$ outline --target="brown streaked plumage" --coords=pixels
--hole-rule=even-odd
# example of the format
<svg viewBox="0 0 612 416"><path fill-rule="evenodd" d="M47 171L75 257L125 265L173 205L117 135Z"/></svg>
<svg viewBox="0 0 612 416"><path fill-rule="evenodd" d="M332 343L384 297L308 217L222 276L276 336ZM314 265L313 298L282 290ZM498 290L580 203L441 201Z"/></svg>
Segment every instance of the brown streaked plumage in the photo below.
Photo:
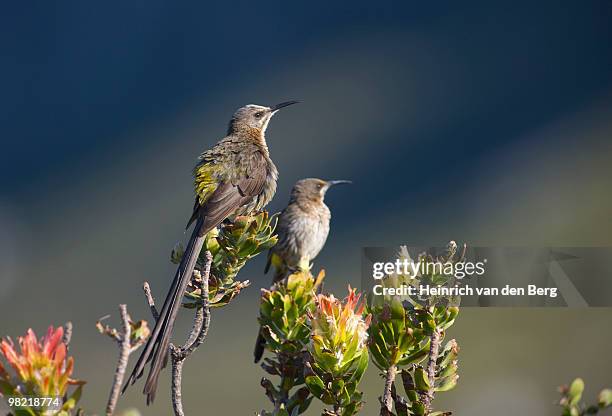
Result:
<svg viewBox="0 0 612 416"><path fill-rule="evenodd" d="M329 233L331 213L324 201L325 194L332 185L351 182L347 181L327 181L315 178L308 178L297 181L292 190L288 206L280 214L277 227L278 243L269 252L265 272L269 271L270 265L274 266L273 284L277 283L296 270L306 270L310 269L310 264L323 248ZM265 345L265 340L260 331L256 343L254 354L255 363L259 361L262 357Z"/></svg>
<svg viewBox="0 0 612 416"><path fill-rule="evenodd" d="M147 363L151 362L150 370L143 391L147 397L147 405L154 400L160 371L165 366L173 327L186 287L190 280L206 234L227 218L259 211L269 203L275 193L278 174L276 167L270 158L265 138L265 131L272 116L281 108L297 102L291 101L271 107L248 105L237 110L230 121L227 135L212 148L201 155L200 160L194 169L196 199L192 216L188 223L188 227L195 222L193 232L160 312L159 318L131 375L122 391L142 376Z"/></svg>

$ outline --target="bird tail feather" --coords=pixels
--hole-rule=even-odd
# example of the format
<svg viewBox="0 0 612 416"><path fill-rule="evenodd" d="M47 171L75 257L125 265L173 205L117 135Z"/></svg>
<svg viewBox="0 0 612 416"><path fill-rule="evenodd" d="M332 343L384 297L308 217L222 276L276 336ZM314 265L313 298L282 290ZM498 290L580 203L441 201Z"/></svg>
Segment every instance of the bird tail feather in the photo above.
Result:
<svg viewBox="0 0 612 416"><path fill-rule="evenodd" d="M254 362L257 363L260 361L263 355L266 343L266 341L262 333L261 327L255 344L254 355Z"/></svg>
<svg viewBox="0 0 612 416"><path fill-rule="evenodd" d="M134 369L122 390L124 393L128 386L135 383L143 374L146 364L151 362L150 370L143 391L147 396L147 406L154 401L159 375L166 364L171 335L176 318L181 305L181 301L191 277L204 242L206 233L211 230L204 230L204 219L199 217L192 234L165 300L151 335L145 346Z"/></svg>

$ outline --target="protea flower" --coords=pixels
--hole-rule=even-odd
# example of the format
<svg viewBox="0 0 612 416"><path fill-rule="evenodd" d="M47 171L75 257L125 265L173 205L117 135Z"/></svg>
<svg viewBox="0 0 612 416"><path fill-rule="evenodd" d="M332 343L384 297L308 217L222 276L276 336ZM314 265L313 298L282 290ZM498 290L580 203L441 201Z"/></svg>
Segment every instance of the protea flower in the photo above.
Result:
<svg viewBox="0 0 612 416"><path fill-rule="evenodd" d="M318 295L316 299L316 308L311 317L311 342L309 346L311 358L307 365L306 383L311 393L327 404L334 406L335 414L351 415L356 413L362 405L360 392L356 390L358 384L368 364L367 337L367 330L371 319L370 315L363 317L364 304L355 290L349 287L349 293L343 302L331 295Z"/></svg>
<svg viewBox="0 0 612 416"><path fill-rule="evenodd" d="M331 295L318 294L317 299L317 306L311 320L312 332L312 339L311 352L316 359L321 358L322 367L327 371L335 374L342 371L345 366L357 358L364 352L368 335L367 330L370 323L370 316L363 318L364 303L360 301L361 294L356 294L356 290L349 287L349 294L343 302Z"/></svg>
<svg viewBox="0 0 612 416"><path fill-rule="evenodd" d="M50 325L45 336L38 340L33 330L29 328L25 336L18 338L19 352L11 338L3 339L0 343L0 352L6 361L15 370L15 377L12 377L0 362L0 393L7 395L27 395L65 398L69 385L81 385L85 383L71 378L74 363L72 357L67 357L67 346L62 340L64 332L62 327L54 328Z"/></svg>

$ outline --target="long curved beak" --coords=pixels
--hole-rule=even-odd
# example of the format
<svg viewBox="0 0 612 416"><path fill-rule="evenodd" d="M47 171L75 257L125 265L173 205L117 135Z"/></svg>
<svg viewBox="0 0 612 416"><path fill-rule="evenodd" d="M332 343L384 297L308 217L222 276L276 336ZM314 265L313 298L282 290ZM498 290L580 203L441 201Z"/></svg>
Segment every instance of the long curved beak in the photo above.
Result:
<svg viewBox="0 0 612 416"><path fill-rule="evenodd" d="M270 111L273 112L275 112L282 108L295 104L300 103L300 101L292 100L293 101L288 101L277 104L271 107L270 106Z"/></svg>
<svg viewBox="0 0 612 416"><path fill-rule="evenodd" d="M352 184L352 181L348 180L330 180L332 181L327 181L327 183L329 187L340 184Z"/></svg>

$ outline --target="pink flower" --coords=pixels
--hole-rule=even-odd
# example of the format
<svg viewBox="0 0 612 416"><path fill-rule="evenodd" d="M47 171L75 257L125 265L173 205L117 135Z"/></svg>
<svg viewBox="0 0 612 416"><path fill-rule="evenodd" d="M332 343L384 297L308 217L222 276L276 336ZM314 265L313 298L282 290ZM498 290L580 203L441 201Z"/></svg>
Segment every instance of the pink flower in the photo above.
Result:
<svg viewBox="0 0 612 416"><path fill-rule="evenodd" d="M65 395L69 385L81 385L85 383L71 378L73 370L73 357L67 357L67 347L62 338L64 333L62 326L55 329L50 325L45 336L38 340L33 330L29 328L25 336L18 338L19 352L11 338L3 339L0 343L0 353L17 374L14 381L0 362L0 378L6 394L7 386L12 387L13 391L23 394L30 394L44 396L57 396L61 397Z"/></svg>

